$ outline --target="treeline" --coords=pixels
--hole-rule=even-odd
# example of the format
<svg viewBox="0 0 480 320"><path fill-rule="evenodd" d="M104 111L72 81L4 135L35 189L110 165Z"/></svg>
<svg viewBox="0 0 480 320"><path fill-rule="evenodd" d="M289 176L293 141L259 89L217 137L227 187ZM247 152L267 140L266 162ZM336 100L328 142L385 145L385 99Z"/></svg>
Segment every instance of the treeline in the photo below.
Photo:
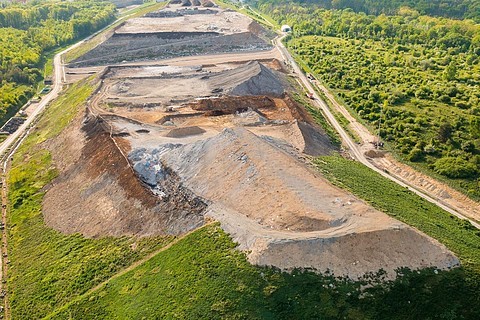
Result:
<svg viewBox="0 0 480 320"><path fill-rule="evenodd" d="M326 10L317 5L307 6L295 5L295 2L285 1L259 0L258 5L262 12L266 12L275 20L295 26L295 35L321 35L339 37L371 39L393 42L403 44L422 44L445 49L451 48L465 52L471 49L480 49L480 28L474 23L470 22L424 16L420 16L415 11L405 8L401 9L398 15L394 16L358 14L348 10Z"/></svg>
<svg viewBox="0 0 480 320"><path fill-rule="evenodd" d="M48 2L34 1L24 5L18 4L10 4L0 9L0 70L0 123L4 123L23 104L34 94L34 85L42 79L43 73L41 69L45 59L45 53L59 46L67 44L86 36L107 25L115 19L116 10L114 4L89 0L81 0L72 2L66 2L52 1Z"/></svg>
<svg viewBox="0 0 480 320"><path fill-rule="evenodd" d="M313 5L300 5L285 1L260 0L258 4L260 10L266 12L280 24L286 23L292 25L294 31L288 42L289 47L304 60L313 71L353 110L368 123L407 160L419 163L441 175L455 180L450 181L474 197L480 198L480 90L480 26L473 22L418 15L415 11L403 8L399 15L391 16L356 13L351 10L329 10Z"/></svg>
<svg viewBox="0 0 480 320"><path fill-rule="evenodd" d="M361 12L371 15L378 15L382 14L391 15L396 15L406 8L414 9L418 14L423 15L446 17L457 19L472 19L480 23L480 1L476 0L293 0L291 4L309 5L313 5L327 9L351 9L358 13ZM266 1L259 0L260 3L265 3ZM273 4L277 1L267 1Z"/></svg>

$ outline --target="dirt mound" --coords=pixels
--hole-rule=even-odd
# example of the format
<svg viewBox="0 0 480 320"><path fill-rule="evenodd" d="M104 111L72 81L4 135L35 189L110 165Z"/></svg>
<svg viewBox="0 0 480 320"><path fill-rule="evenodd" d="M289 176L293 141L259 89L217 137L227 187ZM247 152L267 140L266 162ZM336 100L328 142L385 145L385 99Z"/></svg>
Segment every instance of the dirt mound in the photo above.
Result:
<svg viewBox="0 0 480 320"><path fill-rule="evenodd" d="M213 7L214 5L214 3L209 0L201 0L201 2L202 6L207 7Z"/></svg>
<svg viewBox="0 0 480 320"><path fill-rule="evenodd" d="M269 97L263 96L252 96L248 97L226 97L201 99L187 105L194 110L201 111L209 111L212 115L233 114L240 112L244 112L250 109L256 110L268 108L275 108L276 106L275 101Z"/></svg>
<svg viewBox="0 0 480 320"><path fill-rule="evenodd" d="M383 158L385 156L386 152L387 151L377 150L373 150L371 149L365 152L365 156L371 158Z"/></svg>
<svg viewBox="0 0 480 320"><path fill-rule="evenodd" d="M136 164L148 161L159 163L177 174L184 186L210 203L208 215L221 221L222 225L249 254L250 261L262 265L274 265L283 269L291 269L295 267L309 267L324 271L328 269L339 275L357 277L367 272L383 269L393 273L394 269L404 266L414 268L434 266L448 268L457 265L458 261L444 246L403 224L374 209L346 192L332 186L322 178L282 150L244 129L226 129L218 136L184 145L162 146L154 150L136 150L129 156L140 176L161 176L162 168Z"/></svg>
<svg viewBox="0 0 480 320"><path fill-rule="evenodd" d="M168 137L177 138L181 138L189 136L202 134L206 132L205 130L196 126L192 126L194 127L190 127L176 128L171 130L166 136Z"/></svg>
<svg viewBox="0 0 480 320"><path fill-rule="evenodd" d="M269 39L273 39L276 35L273 31L265 28L262 25L255 21L253 21L248 25L248 30L254 34L262 38L267 41L269 41Z"/></svg>
<svg viewBox="0 0 480 320"><path fill-rule="evenodd" d="M313 156L319 156L323 155L330 154L332 150L336 149L326 134L315 125L311 124L307 122L299 121L298 126L304 140L305 146L303 150L303 153Z"/></svg>
<svg viewBox="0 0 480 320"><path fill-rule="evenodd" d="M251 61L237 68L216 74L210 77L209 82L211 89L230 87L229 92L231 95L244 96L252 95L253 96L259 96L282 97L284 94L284 89L283 85L274 72L269 69L257 61Z"/></svg>
<svg viewBox="0 0 480 320"><path fill-rule="evenodd" d="M51 149L54 159L62 159L65 154L77 154L60 166L61 173L48 189L44 198L43 213L46 224L64 233L80 233L88 237L136 235L180 234L193 229L203 224L203 216L206 206L204 202L182 186L177 176L166 168L163 173L168 178L161 181L151 188L138 178L127 160L117 147L123 143L120 138L112 139L104 122L91 117L82 130L75 124L64 132L52 146L63 145L61 149ZM79 137L85 142L80 152L69 151L77 146ZM64 138L75 138L75 143L67 143ZM164 191L160 193L155 191L160 187Z"/></svg>

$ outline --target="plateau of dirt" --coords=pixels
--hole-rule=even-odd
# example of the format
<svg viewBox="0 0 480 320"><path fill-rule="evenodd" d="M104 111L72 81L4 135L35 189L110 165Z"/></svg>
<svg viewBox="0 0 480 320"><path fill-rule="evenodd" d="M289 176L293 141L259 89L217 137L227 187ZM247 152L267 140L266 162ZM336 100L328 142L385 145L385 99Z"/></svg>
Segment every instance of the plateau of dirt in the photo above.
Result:
<svg viewBox="0 0 480 320"><path fill-rule="evenodd" d="M140 177L154 176L161 180L163 167L176 172L184 184L194 193L211 201L214 205L209 207L208 216L219 220L226 229L248 254L250 262L262 265L272 265L289 270L297 267L314 268L323 272L330 271L337 275L347 275L353 278L361 277L367 270L384 270L391 274L402 264L414 269L425 267L451 268L458 264L458 260L442 245L378 211L344 191L336 188L275 144L242 128L225 129L219 134L211 138L184 145L170 145L152 150L141 149L133 150L129 157Z"/></svg>
<svg viewBox="0 0 480 320"><path fill-rule="evenodd" d="M73 63L70 67L108 65L99 76L100 88L89 100L85 117L80 117L59 137L48 143L61 174L48 188L44 203L44 216L47 224L65 233L81 233L89 237L133 235L181 234L197 228L207 219L217 219L254 264L275 266L284 270L308 268L354 278L383 269L392 278L399 267L419 268L432 267L447 269L458 265L458 259L440 243L375 209L346 191L333 186L309 165L309 157L336 153L338 149L294 96L296 87L268 41L268 32L248 18L237 13L217 8L190 7L198 4L191 1L179 1L167 8L127 22L115 31L112 37ZM262 60L238 61L238 53L247 50L262 51ZM184 57L181 64L153 61L170 57ZM124 60L148 60L131 66L116 64ZM217 61L208 53L223 53Z"/></svg>
<svg viewBox="0 0 480 320"><path fill-rule="evenodd" d="M115 30L109 39L84 55L71 62L69 67L78 67L115 64L128 61L151 60L159 60L176 57L211 54L271 50L272 46L268 40L272 35L249 18L236 12L217 8L211 9L186 10L175 7L165 9L156 14L151 12L148 17L131 19Z"/></svg>

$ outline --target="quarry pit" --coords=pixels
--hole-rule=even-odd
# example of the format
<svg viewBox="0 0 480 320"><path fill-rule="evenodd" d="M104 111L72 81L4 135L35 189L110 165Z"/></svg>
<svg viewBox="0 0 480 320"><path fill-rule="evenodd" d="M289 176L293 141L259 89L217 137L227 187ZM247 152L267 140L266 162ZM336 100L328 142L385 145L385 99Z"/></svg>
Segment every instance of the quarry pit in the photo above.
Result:
<svg viewBox="0 0 480 320"><path fill-rule="evenodd" d="M167 8L124 23L103 43L70 64L67 69L71 79L99 71L100 88L90 100L85 114L80 114L67 131L49 144L53 157L58 160L60 175L47 191L44 202L44 219L49 226L66 233L80 233L88 237L121 236L179 235L195 229L211 219L219 221L224 229L247 255L250 262L282 269L306 268L354 278L382 269L392 276L400 266L415 269L430 267L448 269L458 265L458 259L437 241L375 209L346 191L332 185L307 161L312 157L337 153L338 149L295 97L298 90L279 53L271 44L273 34L240 13L215 7L198 7L186 9L180 5L169 4ZM62 154L69 154L68 159L62 159Z"/></svg>

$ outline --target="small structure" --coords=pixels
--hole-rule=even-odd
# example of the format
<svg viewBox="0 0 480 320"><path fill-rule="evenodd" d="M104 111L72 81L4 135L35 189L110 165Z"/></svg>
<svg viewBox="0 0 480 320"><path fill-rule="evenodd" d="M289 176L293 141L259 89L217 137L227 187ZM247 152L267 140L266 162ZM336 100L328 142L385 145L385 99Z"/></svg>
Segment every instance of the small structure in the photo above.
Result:
<svg viewBox="0 0 480 320"><path fill-rule="evenodd" d="M292 30L292 28L288 25L282 25L281 27L281 31L284 32L291 32Z"/></svg>

